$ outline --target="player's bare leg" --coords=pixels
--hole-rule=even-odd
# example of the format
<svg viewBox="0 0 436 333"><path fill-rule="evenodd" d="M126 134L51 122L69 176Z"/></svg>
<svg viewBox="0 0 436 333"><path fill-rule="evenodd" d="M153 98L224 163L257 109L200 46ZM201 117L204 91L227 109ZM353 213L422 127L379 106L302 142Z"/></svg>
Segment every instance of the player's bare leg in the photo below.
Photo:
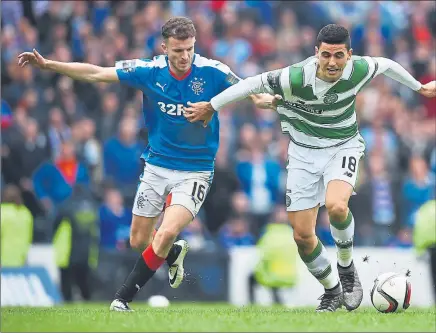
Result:
<svg viewBox="0 0 436 333"><path fill-rule="evenodd" d="M133 213L131 226L130 231L130 245L132 248L141 252L145 250L145 249L152 241L155 230L156 222L157 224L158 217L146 217L135 215Z"/></svg>
<svg viewBox="0 0 436 333"><path fill-rule="evenodd" d="M153 248L158 256L166 256L168 251L172 251L171 245L183 229L192 221L193 217L192 213L188 209L181 205L172 205L166 209L163 221L152 243ZM189 248L187 242L183 240L179 240L173 244L179 247L178 255L175 261L170 266L168 274L169 274L169 283L172 288L177 288L183 280L184 276L184 271L183 262Z"/></svg>
<svg viewBox="0 0 436 333"><path fill-rule="evenodd" d="M132 311L128 304L142 287L150 278L154 273L150 277L149 270L145 262L144 252L151 244L154 236L156 233L155 226L159 217L146 217L135 215L133 215L131 228L130 241L131 247L139 250L143 254L138 259L131 273L130 273L122 287L118 290L115 296L115 300L111 304L110 309L116 311ZM183 262L186 252L187 243L183 240L171 245L165 257L167 262L171 269L176 262ZM183 278L182 274L179 284Z"/></svg>
<svg viewBox="0 0 436 333"><path fill-rule="evenodd" d="M289 220L294 231L294 239L298 247L300 256L312 275L324 286L325 292L320 298L321 302L315 311L320 312L335 311L343 305L343 298L341 285L338 277L331 268L330 260L328 259L326 250L315 234L316 219L319 206L313 208L299 211L288 212Z"/></svg>
<svg viewBox="0 0 436 333"><path fill-rule="evenodd" d="M354 230L354 219L352 214L348 207L348 202L353 192L353 187L347 182L340 180L333 180L328 183L326 194L326 206L329 215L331 232L336 244L338 263L338 271L344 294L344 303L347 310L353 310L359 307L363 298L363 291L352 257Z"/></svg>
<svg viewBox="0 0 436 333"><path fill-rule="evenodd" d="M159 218L160 217L151 218L139 216L133 214L131 229L130 234L130 243L131 247L137 250L142 253L152 241L156 233L155 227ZM176 260L181 260L180 256L182 255L183 246L180 246L180 243L183 244L187 242L183 241L179 241L172 246L166 259L167 264L170 268L174 264Z"/></svg>

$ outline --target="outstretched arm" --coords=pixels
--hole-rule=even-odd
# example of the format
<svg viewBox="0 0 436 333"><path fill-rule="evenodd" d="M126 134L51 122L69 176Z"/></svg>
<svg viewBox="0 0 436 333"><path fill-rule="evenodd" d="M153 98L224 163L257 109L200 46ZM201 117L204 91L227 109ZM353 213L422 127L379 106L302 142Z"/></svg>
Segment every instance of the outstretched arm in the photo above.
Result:
<svg viewBox="0 0 436 333"><path fill-rule="evenodd" d="M44 70L50 70L71 77L72 79L90 82L105 82L110 83L115 82L119 82L119 80L115 67L102 67L85 63L69 62L69 63L50 60L43 57L33 48L33 52L24 52L18 56L18 63L21 68L29 64Z"/></svg>
<svg viewBox="0 0 436 333"><path fill-rule="evenodd" d="M418 81L405 69L401 65L394 61L386 58L380 57L374 57L378 64L378 69L376 75L383 74L403 84L425 96L430 98L436 96L436 82L434 81L428 83L423 85Z"/></svg>
<svg viewBox="0 0 436 333"><path fill-rule="evenodd" d="M210 103L213 109L217 111L221 110L224 107L233 103L244 99L251 95L253 95L252 99L254 100L258 97L257 94L274 94L274 92L268 84L267 80L263 79L266 78L266 73L262 73L253 77L250 77L237 83L211 99ZM264 81L267 83L265 85Z"/></svg>
<svg viewBox="0 0 436 333"><path fill-rule="evenodd" d="M283 98L278 92L280 89L280 82L281 70L271 72L263 73L259 75L242 80L236 84L228 88L224 91L212 98L210 102L187 103L189 106L185 108L185 116L191 123L199 120L205 120L204 125L206 126L215 111L218 111L230 104L244 99L250 96L257 107L275 109L279 101Z"/></svg>

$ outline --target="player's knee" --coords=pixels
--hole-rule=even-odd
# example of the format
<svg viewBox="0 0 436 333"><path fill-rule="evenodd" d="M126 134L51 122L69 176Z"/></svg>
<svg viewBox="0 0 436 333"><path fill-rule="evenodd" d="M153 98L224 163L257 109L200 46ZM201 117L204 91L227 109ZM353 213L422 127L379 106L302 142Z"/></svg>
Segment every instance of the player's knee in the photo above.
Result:
<svg viewBox="0 0 436 333"><path fill-rule="evenodd" d="M172 229L168 228L163 228L161 227L156 234L155 239L156 242L158 246L160 246L165 247L174 242L178 235L178 234L177 230Z"/></svg>
<svg viewBox="0 0 436 333"><path fill-rule="evenodd" d="M131 234L130 237L130 247L138 251L143 251L147 246L149 242L150 241L146 238L138 236L140 235L135 234Z"/></svg>
<svg viewBox="0 0 436 333"><path fill-rule="evenodd" d="M346 217L348 212L348 207L346 203L341 201L338 201L334 202L326 203L326 206L330 220L339 221L345 220Z"/></svg>
<svg viewBox="0 0 436 333"><path fill-rule="evenodd" d="M310 248L316 237L315 233L297 232L294 229L294 239L298 247L302 249Z"/></svg>

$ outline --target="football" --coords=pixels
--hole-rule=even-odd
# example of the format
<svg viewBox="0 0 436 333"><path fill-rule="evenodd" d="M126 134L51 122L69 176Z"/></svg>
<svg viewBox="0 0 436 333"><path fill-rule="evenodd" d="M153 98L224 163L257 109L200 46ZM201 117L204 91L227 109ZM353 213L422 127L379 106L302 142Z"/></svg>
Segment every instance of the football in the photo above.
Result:
<svg viewBox="0 0 436 333"><path fill-rule="evenodd" d="M152 295L148 300L148 305L151 307L155 307L159 308L164 307L168 307L170 304L169 300L164 296L160 295Z"/></svg>
<svg viewBox="0 0 436 333"><path fill-rule="evenodd" d="M370 293L371 301L374 307L380 312L384 313L401 312L406 310L410 306L411 290L411 283L404 274L390 272L379 275L375 280Z"/></svg>

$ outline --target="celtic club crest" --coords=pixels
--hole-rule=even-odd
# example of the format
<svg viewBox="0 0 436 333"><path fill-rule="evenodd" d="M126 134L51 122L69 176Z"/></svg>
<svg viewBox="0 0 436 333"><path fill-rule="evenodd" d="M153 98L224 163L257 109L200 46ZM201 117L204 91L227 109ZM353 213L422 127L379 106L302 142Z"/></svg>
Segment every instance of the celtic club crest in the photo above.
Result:
<svg viewBox="0 0 436 333"><path fill-rule="evenodd" d="M198 78L196 77L192 80L191 80L188 86L191 88L196 95L201 95L199 94L203 93L204 89L203 87L206 82L202 78Z"/></svg>
<svg viewBox="0 0 436 333"><path fill-rule="evenodd" d="M323 102L326 104L331 104L335 103L338 99L338 95L336 93L333 93L325 95Z"/></svg>

